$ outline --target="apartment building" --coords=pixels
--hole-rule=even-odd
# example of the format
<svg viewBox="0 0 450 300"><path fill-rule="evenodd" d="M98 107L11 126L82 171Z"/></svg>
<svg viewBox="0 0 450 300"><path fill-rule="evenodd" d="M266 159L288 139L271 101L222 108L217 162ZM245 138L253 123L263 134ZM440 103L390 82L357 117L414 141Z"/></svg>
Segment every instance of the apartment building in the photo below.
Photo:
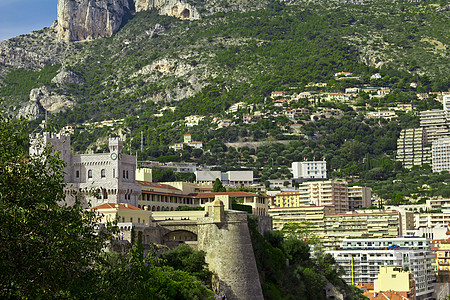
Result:
<svg viewBox="0 0 450 300"><path fill-rule="evenodd" d="M419 229L420 228L433 228L438 227L447 228L450 223L450 214L447 212L429 212L427 213L419 213L414 215L415 219L415 227Z"/></svg>
<svg viewBox="0 0 450 300"><path fill-rule="evenodd" d="M449 122L447 122L447 116L446 110L432 109L434 110L421 111L420 116L420 126L426 130L427 134L428 142L432 143L437 140L441 138L448 137L450 136Z"/></svg>
<svg viewBox="0 0 450 300"><path fill-rule="evenodd" d="M364 282L375 282L382 266L400 267L404 270L410 270L415 280L416 290L416 299L420 300L431 299L434 290L433 285L435 278L435 273L432 263L433 257L428 239L415 237L394 237L392 238L363 238L343 239L340 250L326 251L333 256L338 264L344 268L345 274L341 277L349 284L354 284Z"/></svg>
<svg viewBox="0 0 450 300"><path fill-rule="evenodd" d="M298 191L287 191L276 194L274 198L274 205L278 207L286 208L287 207L292 207L307 206L310 204L306 198L302 196L304 194L302 194Z"/></svg>
<svg viewBox="0 0 450 300"><path fill-rule="evenodd" d="M353 187L348 187L348 196L349 210L352 211L358 209L370 207L372 203L371 202L371 197L372 195L371 188L367 187L355 186L351 186Z"/></svg>
<svg viewBox="0 0 450 300"><path fill-rule="evenodd" d="M386 209L398 211L402 214L402 219L409 222L410 218L406 217L408 214L413 216L413 224L405 224L404 228L405 228L410 232L414 229L419 230L429 228L427 229L436 228L447 228L450 223L450 199L441 199L439 200L427 200L425 204L415 205L385 206ZM436 232L429 231L429 232L422 231L426 236L430 234L430 238L436 238Z"/></svg>
<svg viewBox="0 0 450 300"><path fill-rule="evenodd" d="M269 214L273 219L273 230L281 230L285 224L290 222L297 223L309 224L308 226L314 234L322 236L325 229L324 224L325 215L328 214L334 213L334 207L330 206L314 206L306 205L308 206L288 207L277 207L269 209Z"/></svg>
<svg viewBox="0 0 450 300"><path fill-rule="evenodd" d="M445 137L447 138L442 138L435 141L432 145L432 168L433 172L450 171L450 137Z"/></svg>
<svg viewBox="0 0 450 300"><path fill-rule="evenodd" d="M436 257L435 263L436 269L437 282L450 282L450 239L442 239L440 240L433 240L432 243L433 247L431 248L435 251Z"/></svg>
<svg viewBox="0 0 450 300"><path fill-rule="evenodd" d="M328 248L335 248L339 246L341 241L346 238L357 237L395 237L401 235L400 214L397 212L376 212L361 213L359 212L348 212L344 214L329 214L324 217L325 229L323 240L324 246Z"/></svg>
<svg viewBox="0 0 450 300"><path fill-rule="evenodd" d="M348 186L347 182L339 181L333 181L329 180L327 181L310 181L302 183L299 187L298 190L300 194L300 200L303 204L307 202L314 205L319 206L334 206L336 213L342 213L348 211L349 207L348 202Z"/></svg>
<svg viewBox="0 0 450 300"><path fill-rule="evenodd" d="M414 128L410 129L403 129L400 134L400 136L397 141L397 149L396 160L400 161L405 168L410 168L416 165L431 164L431 148L426 146L428 142L427 135L427 131L423 128Z"/></svg>
<svg viewBox="0 0 450 300"><path fill-rule="evenodd" d="M292 169L293 179L297 179L301 178L306 179L326 179L327 177L326 161L325 160L321 161L314 161L292 162Z"/></svg>
<svg viewBox="0 0 450 300"><path fill-rule="evenodd" d="M387 212L383 211L365 212L349 212L341 214L335 214L333 206L300 206L298 207L277 207L269 209L269 214L273 219L274 230L281 230L285 224L290 222L308 224L309 231L320 239L324 247L331 249L338 247L344 238L365 236L366 237L392 237L401 235L401 218L399 212Z"/></svg>

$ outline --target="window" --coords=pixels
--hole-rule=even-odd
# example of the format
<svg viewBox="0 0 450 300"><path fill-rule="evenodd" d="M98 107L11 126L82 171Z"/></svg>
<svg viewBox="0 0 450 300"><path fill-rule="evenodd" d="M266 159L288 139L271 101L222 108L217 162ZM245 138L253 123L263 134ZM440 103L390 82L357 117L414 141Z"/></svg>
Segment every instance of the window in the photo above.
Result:
<svg viewBox="0 0 450 300"><path fill-rule="evenodd" d="M140 218L138 218L138 223L140 223Z"/></svg>
<svg viewBox="0 0 450 300"><path fill-rule="evenodd" d="M395 276L393 273L392 278L396 278L396 274Z"/></svg>
<svg viewBox="0 0 450 300"><path fill-rule="evenodd" d="M129 178L128 174L129 176L128 169L126 172L126 176L127 180Z"/></svg>
<svg viewBox="0 0 450 300"><path fill-rule="evenodd" d="M122 221L124 224L125 221L125 217L122 217Z"/></svg>
<svg viewBox="0 0 450 300"><path fill-rule="evenodd" d="M133 218L131 216L130 218L130 222L132 223L133 222Z"/></svg>
<svg viewBox="0 0 450 300"><path fill-rule="evenodd" d="M123 172L123 178L125 178L126 173L124 169Z"/></svg>
<svg viewBox="0 0 450 300"><path fill-rule="evenodd" d="M92 170L88 170L88 178L92 178L93 176Z"/></svg>
<svg viewBox="0 0 450 300"><path fill-rule="evenodd" d="M80 173L78 169L76 172L76 178L79 178L80 177Z"/></svg>
<svg viewBox="0 0 450 300"><path fill-rule="evenodd" d="M105 178L106 177L106 173L105 169L102 169L101 172L101 178Z"/></svg>

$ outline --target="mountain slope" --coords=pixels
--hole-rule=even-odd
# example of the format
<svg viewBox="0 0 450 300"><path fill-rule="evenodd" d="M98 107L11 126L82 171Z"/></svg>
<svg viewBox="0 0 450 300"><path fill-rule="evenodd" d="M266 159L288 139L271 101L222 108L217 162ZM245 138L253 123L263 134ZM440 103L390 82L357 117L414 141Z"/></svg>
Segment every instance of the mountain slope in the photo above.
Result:
<svg viewBox="0 0 450 300"><path fill-rule="evenodd" d="M273 1L267 4L267 8L258 10L219 12L195 21L189 21L158 15L156 11L140 11L112 37L81 43L68 43L56 40L53 28L4 42L0 49L20 48L31 54L11 58L4 49L1 69L4 87L0 91L0 97L19 108L28 99L31 88L47 85L51 95L63 95L75 103L75 108L57 117L61 125L97 120L122 118L132 112L139 114L148 108L148 101L184 101L177 104L179 108L172 121L193 113L205 114L220 112L231 104L243 100L259 103L272 91L288 86L303 89L306 83L333 80L333 74L340 71L356 73L364 83L375 71L396 79L386 82L391 87L409 88L409 82L419 83L418 91L448 89L449 41L449 6L438 2L395 2L373 1L361 4L338 2L293 2L288 5ZM61 64L61 70L72 71L84 84L68 82L50 83L36 81L33 76L15 71L8 73L11 65L15 67L38 68L50 64ZM39 55L47 54L49 58L29 59L33 54ZM334 90L342 89L346 84L334 84ZM46 37L43 47L39 48L41 38ZM53 70L48 76L57 74Z"/></svg>

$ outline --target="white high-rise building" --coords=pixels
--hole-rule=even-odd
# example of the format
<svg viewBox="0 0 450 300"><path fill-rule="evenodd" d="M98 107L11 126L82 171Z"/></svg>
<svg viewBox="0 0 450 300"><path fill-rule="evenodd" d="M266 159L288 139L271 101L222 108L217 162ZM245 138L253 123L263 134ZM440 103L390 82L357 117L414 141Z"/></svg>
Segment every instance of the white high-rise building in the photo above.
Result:
<svg viewBox="0 0 450 300"><path fill-rule="evenodd" d="M446 137L448 138L444 138L436 140L432 145L432 168L433 172L440 172L445 170L450 171L450 137Z"/></svg>
<svg viewBox="0 0 450 300"><path fill-rule="evenodd" d="M313 161L293 162L292 167L293 179L297 179L301 178L306 179L326 179L327 177L326 161L325 160L321 161Z"/></svg>
<svg viewBox="0 0 450 300"><path fill-rule="evenodd" d="M447 120L448 123L450 120L450 95L444 95L443 98L443 109L446 114Z"/></svg>
<svg viewBox="0 0 450 300"><path fill-rule="evenodd" d="M433 142L440 138L446 137L450 136L450 131L449 127L450 123L448 121L448 110L433 109L433 110L424 111L420 112L420 126L426 130L428 142ZM448 108L446 103L446 109Z"/></svg>
<svg viewBox="0 0 450 300"><path fill-rule="evenodd" d="M381 266L401 267L405 270L411 271L416 283L416 296L418 300L431 299L434 289L433 285L435 278L435 271L432 262L434 256L431 252L429 240L425 238L413 237L396 237L392 238L355 238L343 239L340 250L326 251L333 256L338 264L344 268L345 272L342 278L349 284L366 283L366 282L373 283L377 277Z"/></svg>

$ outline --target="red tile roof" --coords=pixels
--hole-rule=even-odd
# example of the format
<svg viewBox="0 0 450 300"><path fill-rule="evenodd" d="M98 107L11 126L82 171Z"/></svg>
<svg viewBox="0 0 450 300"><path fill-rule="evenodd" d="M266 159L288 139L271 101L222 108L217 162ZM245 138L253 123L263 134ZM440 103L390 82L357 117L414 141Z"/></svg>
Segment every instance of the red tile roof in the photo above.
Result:
<svg viewBox="0 0 450 300"><path fill-rule="evenodd" d="M112 203L107 203L91 208L92 209L114 209L116 208L116 204ZM129 204L125 205L126 204L119 203L118 206L119 209L125 209L138 210L142 210L142 209Z"/></svg>
<svg viewBox="0 0 450 300"><path fill-rule="evenodd" d="M167 193L154 191L150 191L142 190L141 192L144 194L148 194L161 195L170 196L181 197L188 198L192 198L192 196L190 195L183 194Z"/></svg>
<svg viewBox="0 0 450 300"><path fill-rule="evenodd" d="M387 292L381 292L377 293L371 292L363 293L363 295L367 297L371 300L407 300L411 299L406 297L407 296L403 296L406 295L406 292L402 292L391 291Z"/></svg>

